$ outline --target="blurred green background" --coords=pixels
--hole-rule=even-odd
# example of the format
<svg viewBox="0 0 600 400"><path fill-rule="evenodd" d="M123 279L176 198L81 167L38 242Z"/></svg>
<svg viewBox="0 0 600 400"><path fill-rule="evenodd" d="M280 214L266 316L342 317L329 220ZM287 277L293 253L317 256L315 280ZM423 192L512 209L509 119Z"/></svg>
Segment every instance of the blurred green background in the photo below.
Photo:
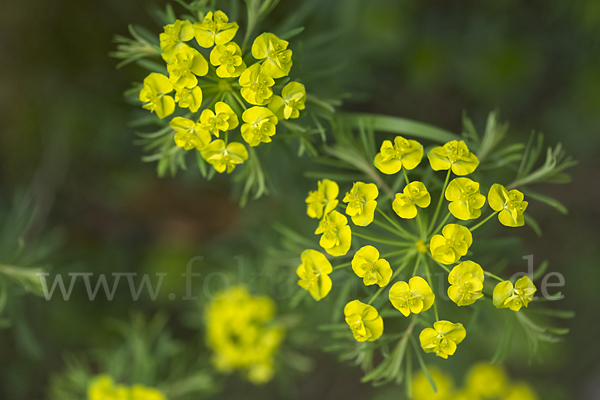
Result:
<svg viewBox="0 0 600 400"><path fill-rule="evenodd" d="M546 0L490 2L472 1L324 0L309 10L298 43L324 32L335 33L335 52L340 55L339 72L329 85L340 93L349 93L343 109L388 114L423 121L460 133L463 110L481 127L489 111L499 108L502 120L510 121L510 136L525 141L532 130L545 132L548 144L559 142L580 162L572 171L572 184L543 187L543 192L556 198L570 209L566 217L539 202L528 210L544 229L543 237L524 231L524 247L537 261L550 260L550 270L565 275L565 298L552 306L577 311L577 318L563 323L573 330L546 358L543 364L508 366L512 377L530 381L548 399L591 399L600 397L600 327L598 323L600 238L600 36L600 3L596 0ZM117 60L109 58L114 33L127 36L127 24L142 24L158 34L162 29L153 19L146 0L51 1L31 0L3 3L0 24L0 203L7 211L15 191L30 190L38 201L33 233L54 230L64 242L49 260L56 272L128 272L183 271L187 260L212 248L252 240L252 232L267 227L261 215L270 220L303 203L297 199L291 202L282 193L304 193L311 182L288 180L289 189L240 210L230 192L230 180L220 177L207 184L194 172L181 173L174 179L158 179L153 165L141 163L142 150L131 143L135 138L127 122L137 110L123 102L122 92L146 74L137 65L115 70ZM114 340L102 325L105 318L127 318L133 309L151 313L166 307L176 335L183 337L191 333L178 324L179 302L134 302L118 294L113 302L89 302L82 288L76 288L70 302L24 297L14 317L26 322L20 328L0 330L0 399L43 399L49 376L63 369L63 353L80 351ZM339 366L334 357L311 351L317 362L313 371L298 380L297 396L314 399L395 398L394 386L378 390L359 383L360 370ZM263 26L296 11L298 1L283 0ZM257 398L282 398L267 387L256 391ZM249 385L239 381L230 393L242 393ZM312 71L319 65L298 65Z"/></svg>

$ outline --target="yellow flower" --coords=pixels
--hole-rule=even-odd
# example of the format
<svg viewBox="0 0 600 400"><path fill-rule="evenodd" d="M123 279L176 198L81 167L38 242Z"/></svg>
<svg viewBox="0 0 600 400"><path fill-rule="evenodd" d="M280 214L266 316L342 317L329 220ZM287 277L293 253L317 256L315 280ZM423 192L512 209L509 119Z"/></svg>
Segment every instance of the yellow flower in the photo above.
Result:
<svg viewBox="0 0 600 400"><path fill-rule="evenodd" d="M459 306L466 306L472 304L478 299L484 296L482 293L484 277L484 272L480 265L471 261L465 261L454 267L450 273L448 279L451 285L448 289L448 294L451 300L455 302Z"/></svg>
<svg viewBox="0 0 600 400"><path fill-rule="evenodd" d="M239 123L237 116L230 106L223 102L217 102L215 105L215 112L209 109L206 109L201 113L200 120L202 127L209 135L213 135L219 138L219 131L226 131L231 130L237 127Z"/></svg>
<svg viewBox="0 0 600 400"><path fill-rule="evenodd" d="M186 46L176 52L172 61L166 66L169 73L169 79L175 88L185 88L192 89L197 85L198 81L196 76L203 76L207 74L208 70L208 64L203 55L196 50L188 46Z"/></svg>
<svg viewBox="0 0 600 400"><path fill-rule="evenodd" d="M442 146L436 147L429 151L428 156L432 169L436 171L452 169L453 174L460 176L470 174L477 168L479 161L475 155L469 151L464 141L458 141L454 140L449 142Z"/></svg>
<svg viewBox="0 0 600 400"><path fill-rule="evenodd" d="M139 96L139 100L144 103L143 108L144 108L156 113L161 119L173 113L175 109L175 104L174 99L170 96L167 95L173 91L173 86L167 77L158 73L151 73L144 79L143 88L140 92Z"/></svg>
<svg viewBox="0 0 600 400"><path fill-rule="evenodd" d="M388 261L384 259L379 259L379 251L374 247L369 245L363 247L357 251L352 260L352 267L354 272L360 277L362 277L365 285L370 285L377 284L382 287L388 284L392 274L392 270Z"/></svg>
<svg viewBox="0 0 600 400"><path fill-rule="evenodd" d="M204 160L213 166L217 172L221 173L227 170L227 173L231 173L237 164L243 164L248 157L248 152L243 144L235 142L231 142L226 146L224 140L215 140L208 145L201 153Z"/></svg>
<svg viewBox="0 0 600 400"><path fill-rule="evenodd" d="M411 383L412 387L413 400L447 400L453 389L453 382L451 377L435 366L427 366L428 370L437 387L437 392L434 391L427 378L422 371L414 376Z"/></svg>
<svg viewBox="0 0 600 400"><path fill-rule="evenodd" d="M242 96L248 103L255 105L264 105L268 103L274 93L271 88L275 82L273 78L262 72L260 64L254 64L245 70L241 75L239 79L239 84L243 87L239 90Z"/></svg>
<svg viewBox="0 0 600 400"><path fill-rule="evenodd" d="M209 143L210 143L211 137L209 133L202 129L201 125L185 118L179 117L174 117L170 123L171 128L176 131L174 138L175 142L178 147L182 147L186 150L189 150L193 148L200 150L204 150Z"/></svg>
<svg viewBox="0 0 600 400"><path fill-rule="evenodd" d="M447 359L449 355L453 355L455 352L458 344L463 341L466 336L466 331L462 324L458 323L452 323L448 321L438 321L434 323L433 328L426 328L421 332L419 337L421 345L424 351L428 353L434 353L438 356Z"/></svg>
<svg viewBox="0 0 600 400"><path fill-rule="evenodd" d="M326 214L335 209L338 204L337 198L339 193L339 188L337 183L327 179L318 182L318 189L315 191L310 191L308 196L305 201L307 204L307 215L311 218L322 218L324 214Z"/></svg>
<svg viewBox="0 0 600 400"><path fill-rule="evenodd" d="M322 234L319 244L324 248L327 253L335 257L345 255L348 251L351 245L351 230L347 223L348 221L346 217L337 211L333 210L324 216L321 220L314 234Z"/></svg>
<svg viewBox="0 0 600 400"><path fill-rule="evenodd" d="M418 181L414 181L405 186L402 194L398 192L395 196L395 199L392 204L393 209L396 213L396 214L402 218L409 219L414 218L417 214L417 206L424 208L428 207L431 201L431 197L423 183Z"/></svg>
<svg viewBox="0 0 600 400"><path fill-rule="evenodd" d="M242 53L240 48L234 41L226 44L221 44L214 47L210 54L210 61L213 66L218 66L216 72L217 76L224 78L239 77L246 68L246 66L242 59Z"/></svg>
<svg viewBox="0 0 600 400"><path fill-rule="evenodd" d="M519 311L523 305L527 307L537 289L531 280L528 276L522 276L514 285L509 281L504 281L497 284L493 292L493 304L498 308L509 308L514 311Z"/></svg>
<svg viewBox="0 0 600 400"><path fill-rule="evenodd" d="M360 342L367 341L373 341L379 338L383 332L383 320L374 307L363 303L358 300L354 300L347 304L344 309L345 321L349 325L355 339Z"/></svg>
<svg viewBox="0 0 600 400"><path fill-rule="evenodd" d="M189 108L189 110L193 112L197 112L201 105L203 97L201 87L197 86L191 89L188 89L184 87L177 89L175 96L175 100L181 108Z"/></svg>
<svg viewBox="0 0 600 400"><path fill-rule="evenodd" d="M305 106L306 93L304 85L297 82L290 82L282 89L282 96L274 95L268 105L269 109L271 109L279 119L291 119L298 118L300 114L300 110L304 110Z"/></svg>
<svg viewBox="0 0 600 400"><path fill-rule="evenodd" d="M275 79L285 76L288 74L292 66L292 51L287 48L288 42L280 39L275 35L271 33L264 33L256 38L252 46L252 54L255 59L260 60L265 60L262 64L262 72L267 75Z"/></svg>
<svg viewBox="0 0 600 400"><path fill-rule="evenodd" d="M88 400L129 400L129 391L124 385L115 385L112 378L107 375L101 375L94 378L88 385Z"/></svg>
<svg viewBox="0 0 600 400"><path fill-rule="evenodd" d="M485 398L495 398L505 393L507 381L507 377L502 367L498 365L494 365L486 363L480 363L473 366L470 370L466 379L467 391L473 395Z"/></svg>
<svg viewBox="0 0 600 400"><path fill-rule="evenodd" d="M414 169L421 161L423 154L423 147L419 142L412 140L408 140L398 135L394 140L394 145L390 140L385 140L382 144L380 151L375 157L374 164L383 174L394 174L400 171L403 167L408 170Z"/></svg>
<svg viewBox="0 0 600 400"><path fill-rule="evenodd" d="M332 287L332 281L328 274L332 273L332 268L331 264L323 254L315 250L304 250L301 255L302 264L297 269L297 274L300 278L298 285L304 289L309 291L312 297L317 301L321 300L323 298L328 294Z"/></svg>
<svg viewBox="0 0 600 400"><path fill-rule="evenodd" d="M284 331L281 326L274 321L275 311L275 302L267 296L251 296L244 285L238 285L218 294L206 307L205 316L207 328L206 338L208 346L213 352L212 362L218 371L228 373L236 369L241 370L250 381L256 384L261 384L270 380L273 375L273 356L284 337Z"/></svg>
<svg viewBox="0 0 600 400"><path fill-rule="evenodd" d="M401 312L404 316L408 317L411 312L417 314L428 310L433 305L435 297L429 285L422 277L415 276L410 279L408 283L403 281L396 282L391 288L389 292L389 299L393 306Z"/></svg>
<svg viewBox="0 0 600 400"><path fill-rule="evenodd" d="M246 110L242 115L242 118L245 123L241 127L241 134L245 141L252 147L257 146L261 143L268 143L272 141L271 136L275 135L276 131L277 118L272 111L265 107L260 107L256 106Z"/></svg>
<svg viewBox="0 0 600 400"><path fill-rule="evenodd" d="M346 193L343 202L348 203L346 210L346 214L350 216L354 224L358 226L367 226L374 220L374 213L377 206L377 202L376 199L379 193L376 185L372 183L368 184L361 182L355 182L350 192Z"/></svg>
<svg viewBox="0 0 600 400"><path fill-rule="evenodd" d="M237 32L239 27L237 23L234 22L230 23L226 14L221 11L216 11L214 14L214 21L212 12L208 12L202 22L197 22L193 24L194 34L197 41L201 47L208 48L214 45L221 45L231 41Z"/></svg>
<svg viewBox="0 0 600 400"><path fill-rule="evenodd" d="M451 264L458 261L463 256L466 254L473 241L471 232L466 227L456 224L447 224L442 230L442 235L437 234L432 237L430 243L430 250L434 259L443 264Z"/></svg>
<svg viewBox="0 0 600 400"><path fill-rule="evenodd" d="M488 201L491 208L495 211L500 211L498 218L501 223L506 226L513 227L524 226L524 218L523 214L528 205L528 201L524 201L524 194L515 189L508 191L501 184L493 184L488 195Z"/></svg>
<svg viewBox="0 0 600 400"><path fill-rule="evenodd" d="M456 178L450 182L445 192L446 199L451 202L448 206L448 208L452 215L458 219L463 220L475 219L481 216L481 209L485 203L485 196L481 195L479 189L479 183L475 182L468 178Z"/></svg>
<svg viewBox="0 0 600 400"><path fill-rule="evenodd" d="M520 382L513 385L509 388L507 393L503 399L504 400L539 400L537 394L531 386L524 382Z"/></svg>
<svg viewBox="0 0 600 400"><path fill-rule="evenodd" d="M163 52L162 55L163 59L168 63L172 61L175 52L186 46L183 42L191 40L194 36L193 28L191 22L187 21L176 20L174 24L169 24L164 27L164 32L159 35L160 43L160 47Z"/></svg>
<svg viewBox="0 0 600 400"><path fill-rule="evenodd" d="M130 391L130 400L167 400L164 394L156 389L152 388L148 388L142 385L134 385Z"/></svg>

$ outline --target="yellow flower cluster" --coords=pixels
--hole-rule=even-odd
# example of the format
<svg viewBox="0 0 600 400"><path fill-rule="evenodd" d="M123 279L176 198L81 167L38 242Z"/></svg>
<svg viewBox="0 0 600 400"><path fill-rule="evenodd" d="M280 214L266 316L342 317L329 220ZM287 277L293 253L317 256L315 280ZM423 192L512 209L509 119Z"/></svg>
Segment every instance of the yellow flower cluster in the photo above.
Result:
<svg viewBox="0 0 600 400"><path fill-rule="evenodd" d="M429 372L437 387L437 394L432 388L426 377L422 372L414 376L411 385L414 400L538 400L539 398L535 390L528 384L524 382L511 382L505 371L501 366L484 363L479 363L472 366L466 374L464 387L455 388L453 379L438 368L434 366L428 368Z"/></svg>
<svg viewBox="0 0 600 400"><path fill-rule="evenodd" d="M197 149L205 161L213 166L217 172L232 172L236 166L245 162L250 154L242 143L233 141L230 132L238 127L241 117L240 137L251 147L271 142L279 121L298 117L305 107L306 93L304 86L298 82L290 82L281 89L281 95L274 94L273 89L279 86L274 80L287 76L292 68L292 52L288 47L288 42L271 33L263 33L254 40L250 54L257 61L249 66L245 65L249 58L233 40L239 28L237 22L229 22L228 16L221 11L207 13L200 22L176 20L173 24L166 25L159 38L162 58L167 64L168 76L154 72L145 77L139 96L144 108L156 113L162 119L174 113L177 105L182 109L187 109L190 113L173 118L170 125L174 132L175 145L186 150ZM203 97L205 91L211 93L212 101ZM239 116L233 108L244 111ZM196 115L200 108L204 108L200 115ZM224 139L220 139L220 132L224 133ZM253 107L247 107L245 101Z"/></svg>
<svg viewBox="0 0 600 400"><path fill-rule="evenodd" d="M207 330L207 343L214 353L212 360L217 370L228 374L234 370L241 370L250 382L260 384L268 382L274 374L274 355L284 337L284 329L274 321L275 311L275 302L267 296L252 296L244 285L239 285L219 293L206 308L205 315Z"/></svg>
<svg viewBox="0 0 600 400"><path fill-rule="evenodd" d="M166 396L158 390L153 388L149 388L139 384L128 387L129 386L115 384L112 378L107 375L101 375L94 378L88 385L88 400L167 400Z"/></svg>
<svg viewBox="0 0 600 400"><path fill-rule="evenodd" d="M492 213L477 225L468 225L471 221L480 218L486 202L486 196L480 193L480 184L464 176L474 172L480 163L477 156L470 151L464 141L453 141L432 149L426 154L433 171L446 170L447 174L433 215L426 212L432 201L431 194L423 182L409 180L407 172L419 166L425 152L419 142L398 136L392 141L385 140L374 160L374 167L388 175L400 173L405 182L401 192L394 194L386 187L392 210L400 218L395 220L378 207L379 188L375 183L355 182L343 198L344 208L339 203L340 188L336 182L326 179L318 182L317 189L310 192L306 200L308 216L320 220L314 234L320 235L319 244L330 257L316 250L305 250L301 256L302 264L297 268L298 284L318 301L327 296L332 286L330 275L336 269L350 266L365 286L376 285L380 288L366 304L357 299L349 302L344 309L347 323L356 341L374 341L383 334L383 320L372 303L387 286L391 284L388 293L390 304L406 317L434 309L436 319L432 326L422 330L418 338L424 351L445 358L455 353L457 346L466 338L466 330L462 324L439 319L432 285L430 279L429 264L437 265L448 273L448 296L457 306L470 306L483 297L484 283L486 275L500 281L493 291L493 304L498 308L509 308L516 312L531 301L536 290L529 277L524 277L513 283L505 281L486 271L476 262L464 259L473 243L473 231L497 214L500 224L511 227L524 225L523 213L527 206L522 193L514 189L509 191L499 184L492 185L487 196ZM350 250L353 236L386 246L394 246L389 254L381 256L379 249L371 245L363 246L354 251L352 261L333 267L330 258L346 256ZM372 223L399 238L393 241L380 236L362 234L361 230L370 227ZM412 258L417 261L412 274L407 280L393 280ZM444 200L447 200L447 215L437 227L435 223ZM418 231L415 235L402 226L410 223ZM401 256L399 266L388 260ZM352 228L342 210L350 217L356 228ZM384 220L375 219L376 210ZM454 222L446 223L451 216L455 218ZM451 180L451 173L459 176Z"/></svg>

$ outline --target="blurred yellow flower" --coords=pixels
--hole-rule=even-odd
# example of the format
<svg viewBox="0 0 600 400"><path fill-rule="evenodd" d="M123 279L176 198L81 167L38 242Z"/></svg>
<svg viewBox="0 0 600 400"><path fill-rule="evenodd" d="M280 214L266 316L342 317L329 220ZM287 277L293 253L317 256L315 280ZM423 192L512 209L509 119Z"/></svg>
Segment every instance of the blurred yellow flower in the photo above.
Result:
<svg viewBox="0 0 600 400"><path fill-rule="evenodd" d="M417 206L421 208L425 208L429 206L431 201L431 197L424 184L418 181L414 181L405 186L403 193L398 193L395 195L395 199L392 204L393 209L396 213L396 214L402 218L409 219L416 217L417 213Z"/></svg>
<svg viewBox="0 0 600 400"><path fill-rule="evenodd" d="M328 179L318 181L318 189L315 191L310 191L308 196L305 201L307 204L307 215L312 218L322 218L324 214L326 214L335 209L338 204L337 198L339 193L339 187L337 183Z"/></svg>
<svg viewBox="0 0 600 400"><path fill-rule="evenodd" d="M453 382L451 377L436 366L429 366L427 367L431 377L436 384L437 392L434 391L425 374L421 371L414 376L411 383L412 389L412 400L447 400L449 399L453 389Z"/></svg>
<svg viewBox="0 0 600 400"><path fill-rule="evenodd" d="M333 210L324 216L321 220L314 234L322 234L319 244L325 249L325 251L329 254L335 257L345 255L351 247L351 230L346 217L337 211Z"/></svg>
<svg viewBox="0 0 600 400"><path fill-rule="evenodd" d="M484 296L482 293L484 277L484 272L480 265L471 261L466 261L459 264L453 268L449 275L448 280L451 285L448 289L448 294L451 300L459 306L466 306L472 304L478 299Z"/></svg>
<svg viewBox="0 0 600 400"><path fill-rule="evenodd" d="M368 286L370 285L377 284L382 287L388 284L392 274L392 270L388 261L384 259L379 259L379 252L374 246L364 246L356 252L352 260L352 267L357 276L362 277L364 284Z"/></svg>
<svg viewBox="0 0 600 400"><path fill-rule="evenodd" d="M494 184L491 188L488 195L488 201L491 208L495 211L499 211L498 219L503 225L511 227L524 226L524 218L523 214L527 207L528 202L524 200L524 194L515 189L508 191L501 184Z"/></svg>
<svg viewBox="0 0 600 400"><path fill-rule="evenodd" d="M447 143L442 146L436 147L429 151L428 156L432 169L436 171L441 170L447 170L451 169L454 174L459 176L471 174L477 167L480 162L475 155L469 151L464 141L458 141L454 140Z"/></svg>
<svg viewBox="0 0 600 400"><path fill-rule="evenodd" d="M458 344L462 342L466 336L466 331L462 324L458 323L452 323L448 321L438 321L433 324L433 328L424 328L419 337L421 345L424 351L428 353L434 352L438 356L447 359L449 355L453 355L455 352Z"/></svg>
<svg viewBox="0 0 600 400"><path fill-rule="evenodd" d="M194 35L198 43L201 47L208 48L214 45L221 45L231 41L237 32L239 27L237 23L234 22L230 23L226 14L221 11L216 11L213 16L212 12L207 13L202 22L197 22L193 24Z"/></svg>
<svg viewBox="0 0 600 400"><path fill-rule="evenodd" d="M474 396L485 398L495 398L505 393L508 379L504 370L501 366L487 363L479 363L470 368L469 372L466 379L466 391Z"/></svg>
<svg viewBox="0 0 600 400"><path fill-rule="evenodd" d="M442 230L442 235L435 235L431 238L430 245L430 250L432 255L435 260L443 264L451 264L458 261L463 256L466 254L473 241L471 232L466 227L456 224L447 224Z"/></svg>
<svg viewBox="0 0 600 400"><path fill-rule="evenodd" d="M302 252L301 256L302 264L297 269L297 274L299 277L298 285L309 292L314 299L318 301L325 297L331 289L332 285L331 279L328 275L332 272L332 268L331 264L323 254L315 250L308 249Z"/></svg>
<svg viewBox="0 0 600 400"><path fill-rule="evenodd" d="M506 395L501 400L538 400L539 398L537 394L533 388L525 382L521 382L513 385L509 388Z"/></svg>
<svg viewBox="0 0 600 400"><path fill-rule="evenodd" d="M142 385L134 385L130 390L130 395L129 400L167 400L164 394L156 389L146 387Z"/></svg>
<svg viewBox="0 0 600 400"><path fill-rule="evenodd" d="M355 182L350 192L347 192L343 200L344 203L348 203L346 210L346 214L350 216L354 224L358 226L367 226L374 220L374 213L377 206L376 197L377 199L379 193L376 185L371 183L367 184L362 182Z"/></svg>
<svg viewBox="0 0 600 400"><path fill-rule="evenodd" d="M129 395L129 391L127 387L122 385L115 385L112 378L107 375L101 375L94 378L88 385L88 400L130 400Z"/></svg>
<svg viewBox="0 0 600 400"><path fill-rule="evenodd" d="M479 183L473 181L467 178L456 178L450 182L445 192L446 199L451 202L448 206L448 208L452 215L458 219L462 220L477 219L481 214L481 209L485 203L485 196L481 195L479 191Z"/></svg>
<svg viewBox="0 0 600 400"><path fill-rule="evenodd" d="M265 107L260 107L256 106L246 110L242 115L242 118L245 123L241 127L241 134L245 141L252 147L257 146L261 143L268 143L272 141L271 136L275 135L276 131L276 126L278 122L277 118L272 111Z"/></svg>
<svg viewBox="0 0 600 400"><path fill-rule="evenodd" d="M175 109L175 100L170 96L167 95L172 92L174 88L172 84L166 76L158 73L151 73L143 80L143 87L139 95L139 100L144 103L143 108L155 112L161 119L173 113Z"/></svg>
<svg viewBox="0 0 600 400"><path fill-rule="evenodd" d="M280 78L288 74L292 66L292 51L287 48L288 42L280 39L274 34L265 32L256 38L253 43L251 51L254 58L258 60L264 60L261 67L262 73L267 75L275 79Z"/></svg>
<svg viewBox="0 0 600 400"><path fill-rule="evenodd" d="M358 300L354 300L347 304L344 309L345 321L349 325L355 339L360 342L367 341L373 341L379 338L383 332L383 320L374 307L363 303Z"/></svg>
<svg viewBox="0 0 600 400"><path fill-rule="evenodd" d="M531 280L528 276L522 276L514 285L509 281L504 281L497 284L493 292L493 304L498 308L509 308L514 311L519 311L523 305L527 307L537 289Z"/></svg>
<svg viewBox="0 0 600 400"><path fill-rule="evenodd" d="M404 316L408 317L411 312L417 314L428 310L434 303L435 296L427 282L422 277L414 276L407 282L401 281L394 283L389 292L389 299L393 306L401 312Z"/></svg>
<svg viewBox="0 0 600 400"><path fill-rule="evenodd" d="M394 140L394 145L390 140L385 140L382 144L380 151L375 157L374 162L374 166L380 170L383 174L394 174L398 172L403 168L410 170L414 169L421 161L423 154L423 147L419 142L412 140L408 140L398 135Z"/></svg>
<svg viewBox="0 0 600 400"><path fill-rule="evenodd" d="M245 163L243 162L248 159L248 153L244 145L236 142L232 142L227 145L226 146L224 141L219 139L212 142L201 152L203 159L214 167L217 172L221 173L227 170L227 173L231 173L234 169L236 165Z"/></svg>

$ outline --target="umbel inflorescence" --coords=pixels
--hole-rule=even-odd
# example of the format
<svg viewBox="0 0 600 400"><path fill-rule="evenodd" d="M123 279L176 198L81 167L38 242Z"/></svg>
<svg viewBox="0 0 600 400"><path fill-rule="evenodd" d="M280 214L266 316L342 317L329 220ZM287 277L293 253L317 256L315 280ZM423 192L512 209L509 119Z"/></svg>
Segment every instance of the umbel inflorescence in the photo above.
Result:
<svg viewBox="0 0 600 400"><path fill-rule="evenodd" d="M380 189L375 183L354 182L339 202L339 184L324 178L306 199L308 216L320 220L314 233L320 236L319 244L324 252L312 249L305 250L301 255L302 264L297 268L298 284L305 289L318 301L327 296L332 287L331 274L333 270L350 267L365 286L375 285L379 289L367 298L351 300L343 310L346 322L355 340L361 342L378 340L385 330L383 319L375 304L389 315L393 308L404 317L410 318L409 326L401 342L410 336L419 316L433 312L433 322L423 328L418 336L422 350L444 358L453 355L468 333L462 323L448 321L439 315L432 277L433 268L440 268L448 281L447 295L457 307L467 307L484 298L484 284L490 279L498 281L489 297L496 307L518 311L532 300L537 288L527 275L514 282L504 280L488 271L485 265L480 265L469 250L474 241L474 231L494 217L504 226L517 227L524 225L524 214L528 203L517 189L508 190L499 183L485 189L468 177L480 165L477 156L468 149L465 142L455 140L429 150L427 157L432 171L447 171L440 195L434 200L424 182L410 179L411 171L423 163L424 149L419 142L398 136L393 141L385 140L374 160L374 166L385 175L399 174L405 185L401 191L379 203ZM370 243L350 254L353 236ZM352 261L333 266L329 259L352 254ZM388 236L377 235L369 230L374 225L387 232ZM387 289L388 302L377 301ZM483 218L487 203L492 210ZM421 324L428 319L419 319Z"/></svg>
<svg viewBox="0 0 600 400"><path fill-rule="evenodd" d="M230 21L224 11L207 12L201 21L178 20L165 26L160 36L161 55L169 74L152 72L144 80L139 96L144 108L153 112L161 119L173 116L169 125L175 133L173 139L177 146L186 150L197 149L205 161L213 166L218 173L231 172L250 158L246 145L252 147L271 142L280 121L297 118L305 107L306 92L303 84L289 81L288 75L293 65L292 52L288 47L289 43L268 32L260 34L254 41L249 52L233 40L239 28L238 24Z"/></svg>

